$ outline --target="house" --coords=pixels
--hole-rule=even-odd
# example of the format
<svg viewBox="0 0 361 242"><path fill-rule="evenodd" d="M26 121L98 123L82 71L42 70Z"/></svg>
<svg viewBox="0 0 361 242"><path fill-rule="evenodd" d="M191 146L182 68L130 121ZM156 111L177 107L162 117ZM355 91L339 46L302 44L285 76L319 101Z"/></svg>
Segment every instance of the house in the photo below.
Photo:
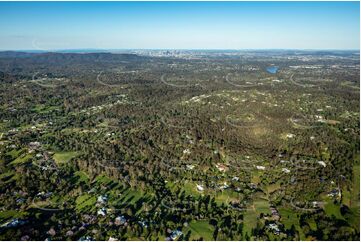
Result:
<svg viewBox="0 0 361 242"><path fill-rule="evenodd" d="M103 204L107 202L107 196L106 195L102 195L97 198L97 202Z"/></svg>
<svg viewBox="0 0 361 242"><path fill-rule="evenodd" d="M186 165L187 170L194 170L192 169L196 166L194 165Z"/></svg>
<svg viewBox="0 0 361 242"><path fill-rule="evenodd" d="M40 148L41 143L37 141L33 142L30 142L29 144L29 148L33 150Z"/></svg>
<svg viewBox="0 0 361 242"><path fill-rule="evenodd" d="M25 202L25 199L23 198L18 198L17 200L16 198L16 203L19 204L21 204Z"/></svg>
<svg viewBox="0 0 361 242"><path fill-rule="evenodd" d="M146 221L138 221L138 222L142 227L147 228L148 226Z"/></svg>
<svg viewBox="0 0 361 242"><path fill-rule="evenodd" d="M265 170L265 167L263 166L257 166L255 167L259 170Z"/></svg>
<svg viewBox="0 0 361 242"><path fill-rule="evenodd" d="M97 213L97 214L102 216L106 216L106 210L103 206L103 208L99 209Z"/></svg>
<svg viewBox="0 0 361 242"><path fill-rule="evenodd" d="M224 171L228 170L228 167L223 164L219 163L218 163L215 165L217 169L221 172L226 172Z"/></svg>
<svg viewBox="0 0 361 242"><path fill-rule="evenodd" d="M56 230L55 232L54 228L52 228L46 233L52 236L55 236L56 234Z"/></svg>
<svg viewBox="0 0 361 242"><path fill-rule="evenodd" d="M312 203L313 208L320 208L322 206L322 202L314 201Z"/></svg>
<svg viewBox="0 0 361 242"><path fill-rule="evenodd" d="M114 223L119 226L120 225L122 225L126 223L127 222L126 218L122 215L120 216L119 216L115 218L115 222Z"/></svg>
<svg viewBox="0 0 361 242"><path fill-rule="evenodd" d="M43 155L39 153L35 155L37 156L35 157L39 158L43 157Z"/></svg>
<svg viewBox="0 0 361 242"><path fill-rule="evenodd" d="M280 234L280 230L277 224L273 223L270 224L266 227L268 228L274 232L274 234L279 235Z"/></svg>
<svg viewBox="0 0 361 242"><path fill-rule="evenodd" d="M327 196L329 197L333 197L333 198L337 197L341 197L341 191L337 188L334 189L330 192L329 192Z"/></svg>
<svg viewBox="0 0 361 242"><path fill-rule="evenodd" d="M179 239L179 238L183 233L179 230L173 230L170 236L171 241L172 240L176 240Z"/></svg>
<svg viewBox="0 0 361 242"><path fill-rule="evenodd" d="M280 218L280 215L278 211L275 207L270 207L270 210L272 215L272 219L277 220L277 222Z"/></svg>
<svg viewBox="0 0 361 242"><path fill-rule="evenodd" d="M250 183L249 186L251 189L256 189L257 187L257 185L253 183Z"/></svg>
<svg viewBox="0 0 361 242"><path fill-rule="evenodd" d="M78 241L93 241L94 239L92 237L88 236L83 236L85 237L81 237Z"/></svg>
<svg viewBox="0 0 361 242"><path fill-rule="evenodd" d="M226 189L230 187L228 185L225 181L224 183L224 184L219 187L221 189Z"/></svg>
<svg viewBox="0 0 361 242"><path fill-rule="evenodd" d="M203 186L202 185L198 185L197 183L196 187L198 191L203 192L204 190Z"/></svg>
<svg viewBox="0 0 361 242"><path fill-rule="evenodd" d="M286 173L290 173L290 170L286 168L282 168L282 171Z"/></svg>
<svg viewBox="0 0 361 242"><path fill-rule="evenodd" d="M317 161L318 164L324 167L326 167L326 163L323 161Z"/></svg>
<svg viewBox="0 0 361 242"><path fill-rule="evenodd" d="M187 155L191 154L191 151L189 149L185 149L184 151L183 149L183 154Z"/></svg>
<svg viewBox="0 0 361 242"><path fill-rule="evenodd" d="M92 189L88 191L88 194L96 192L96 188L92 188Z"/></svg>
<svg viewBox="0 0 361 242"><path fill-rule="evenodd" d="M233 176L232 181L239 181L239 177L234 177Z"/></svg>

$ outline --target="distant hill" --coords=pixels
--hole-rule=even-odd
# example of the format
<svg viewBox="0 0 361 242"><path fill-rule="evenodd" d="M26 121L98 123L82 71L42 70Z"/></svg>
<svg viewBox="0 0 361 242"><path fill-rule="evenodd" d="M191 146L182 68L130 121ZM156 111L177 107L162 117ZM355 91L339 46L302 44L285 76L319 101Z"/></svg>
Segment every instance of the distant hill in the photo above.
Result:
<svg viewBox="0 0 361 242"><path fill-rule="evenodd" d="M68 59L77 60L85 60L102 59L106 59L110 60L112 59L116 60L123 59L130 59L145 58L139 56L135 54L117 54L104 52L96 53L61 53L57 52L35 53L26 52L8 51L2 51L4 52L0 52L0 58L28 58L35 57L38 59L49 59L64 60Z"/></svg>

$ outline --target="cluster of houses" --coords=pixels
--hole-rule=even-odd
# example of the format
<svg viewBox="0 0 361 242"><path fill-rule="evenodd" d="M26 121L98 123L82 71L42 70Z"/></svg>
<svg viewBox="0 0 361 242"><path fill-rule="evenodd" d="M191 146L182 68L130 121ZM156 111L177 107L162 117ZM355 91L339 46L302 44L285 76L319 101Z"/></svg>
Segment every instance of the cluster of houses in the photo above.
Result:
<svg viewBox="0 0 361 242"><path fill-rule="evenodd" d="M84 113L88 115L94 114L100 112L105 109L111 108L116 105L125 104L135 104L135 102L129 101L128 96L124 94L122 95L121 95L116 96L120 98L120 99L112 103L104 104L96 106L94 106L81 110L80 113Z"/></svg>

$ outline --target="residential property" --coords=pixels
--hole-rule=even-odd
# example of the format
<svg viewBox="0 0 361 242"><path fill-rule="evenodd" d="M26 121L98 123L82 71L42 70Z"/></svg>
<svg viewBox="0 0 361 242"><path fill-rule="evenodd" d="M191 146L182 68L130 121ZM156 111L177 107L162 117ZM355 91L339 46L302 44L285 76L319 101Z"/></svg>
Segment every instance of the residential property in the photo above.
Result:
<svg viewBox="0 0 361 242"><path fill-rule="evenodd" d="M198 191L203 192L204 191L204 187L202 185L198 185L197 183L196 187Z"/></svg>

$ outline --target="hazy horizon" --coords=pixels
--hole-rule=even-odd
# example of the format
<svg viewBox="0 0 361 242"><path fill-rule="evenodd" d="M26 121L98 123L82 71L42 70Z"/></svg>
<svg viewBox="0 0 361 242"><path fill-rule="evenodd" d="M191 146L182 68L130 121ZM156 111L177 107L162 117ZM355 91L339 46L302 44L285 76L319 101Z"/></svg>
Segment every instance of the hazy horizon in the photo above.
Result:
<svg viewBox="0 0 361 242"><path fill-rule="evenodd" d="M46 50L97 49L115 50L115 49L209 49L222 50L265 49L360 50L359 2L0 2L0 50Z"/></svg>

